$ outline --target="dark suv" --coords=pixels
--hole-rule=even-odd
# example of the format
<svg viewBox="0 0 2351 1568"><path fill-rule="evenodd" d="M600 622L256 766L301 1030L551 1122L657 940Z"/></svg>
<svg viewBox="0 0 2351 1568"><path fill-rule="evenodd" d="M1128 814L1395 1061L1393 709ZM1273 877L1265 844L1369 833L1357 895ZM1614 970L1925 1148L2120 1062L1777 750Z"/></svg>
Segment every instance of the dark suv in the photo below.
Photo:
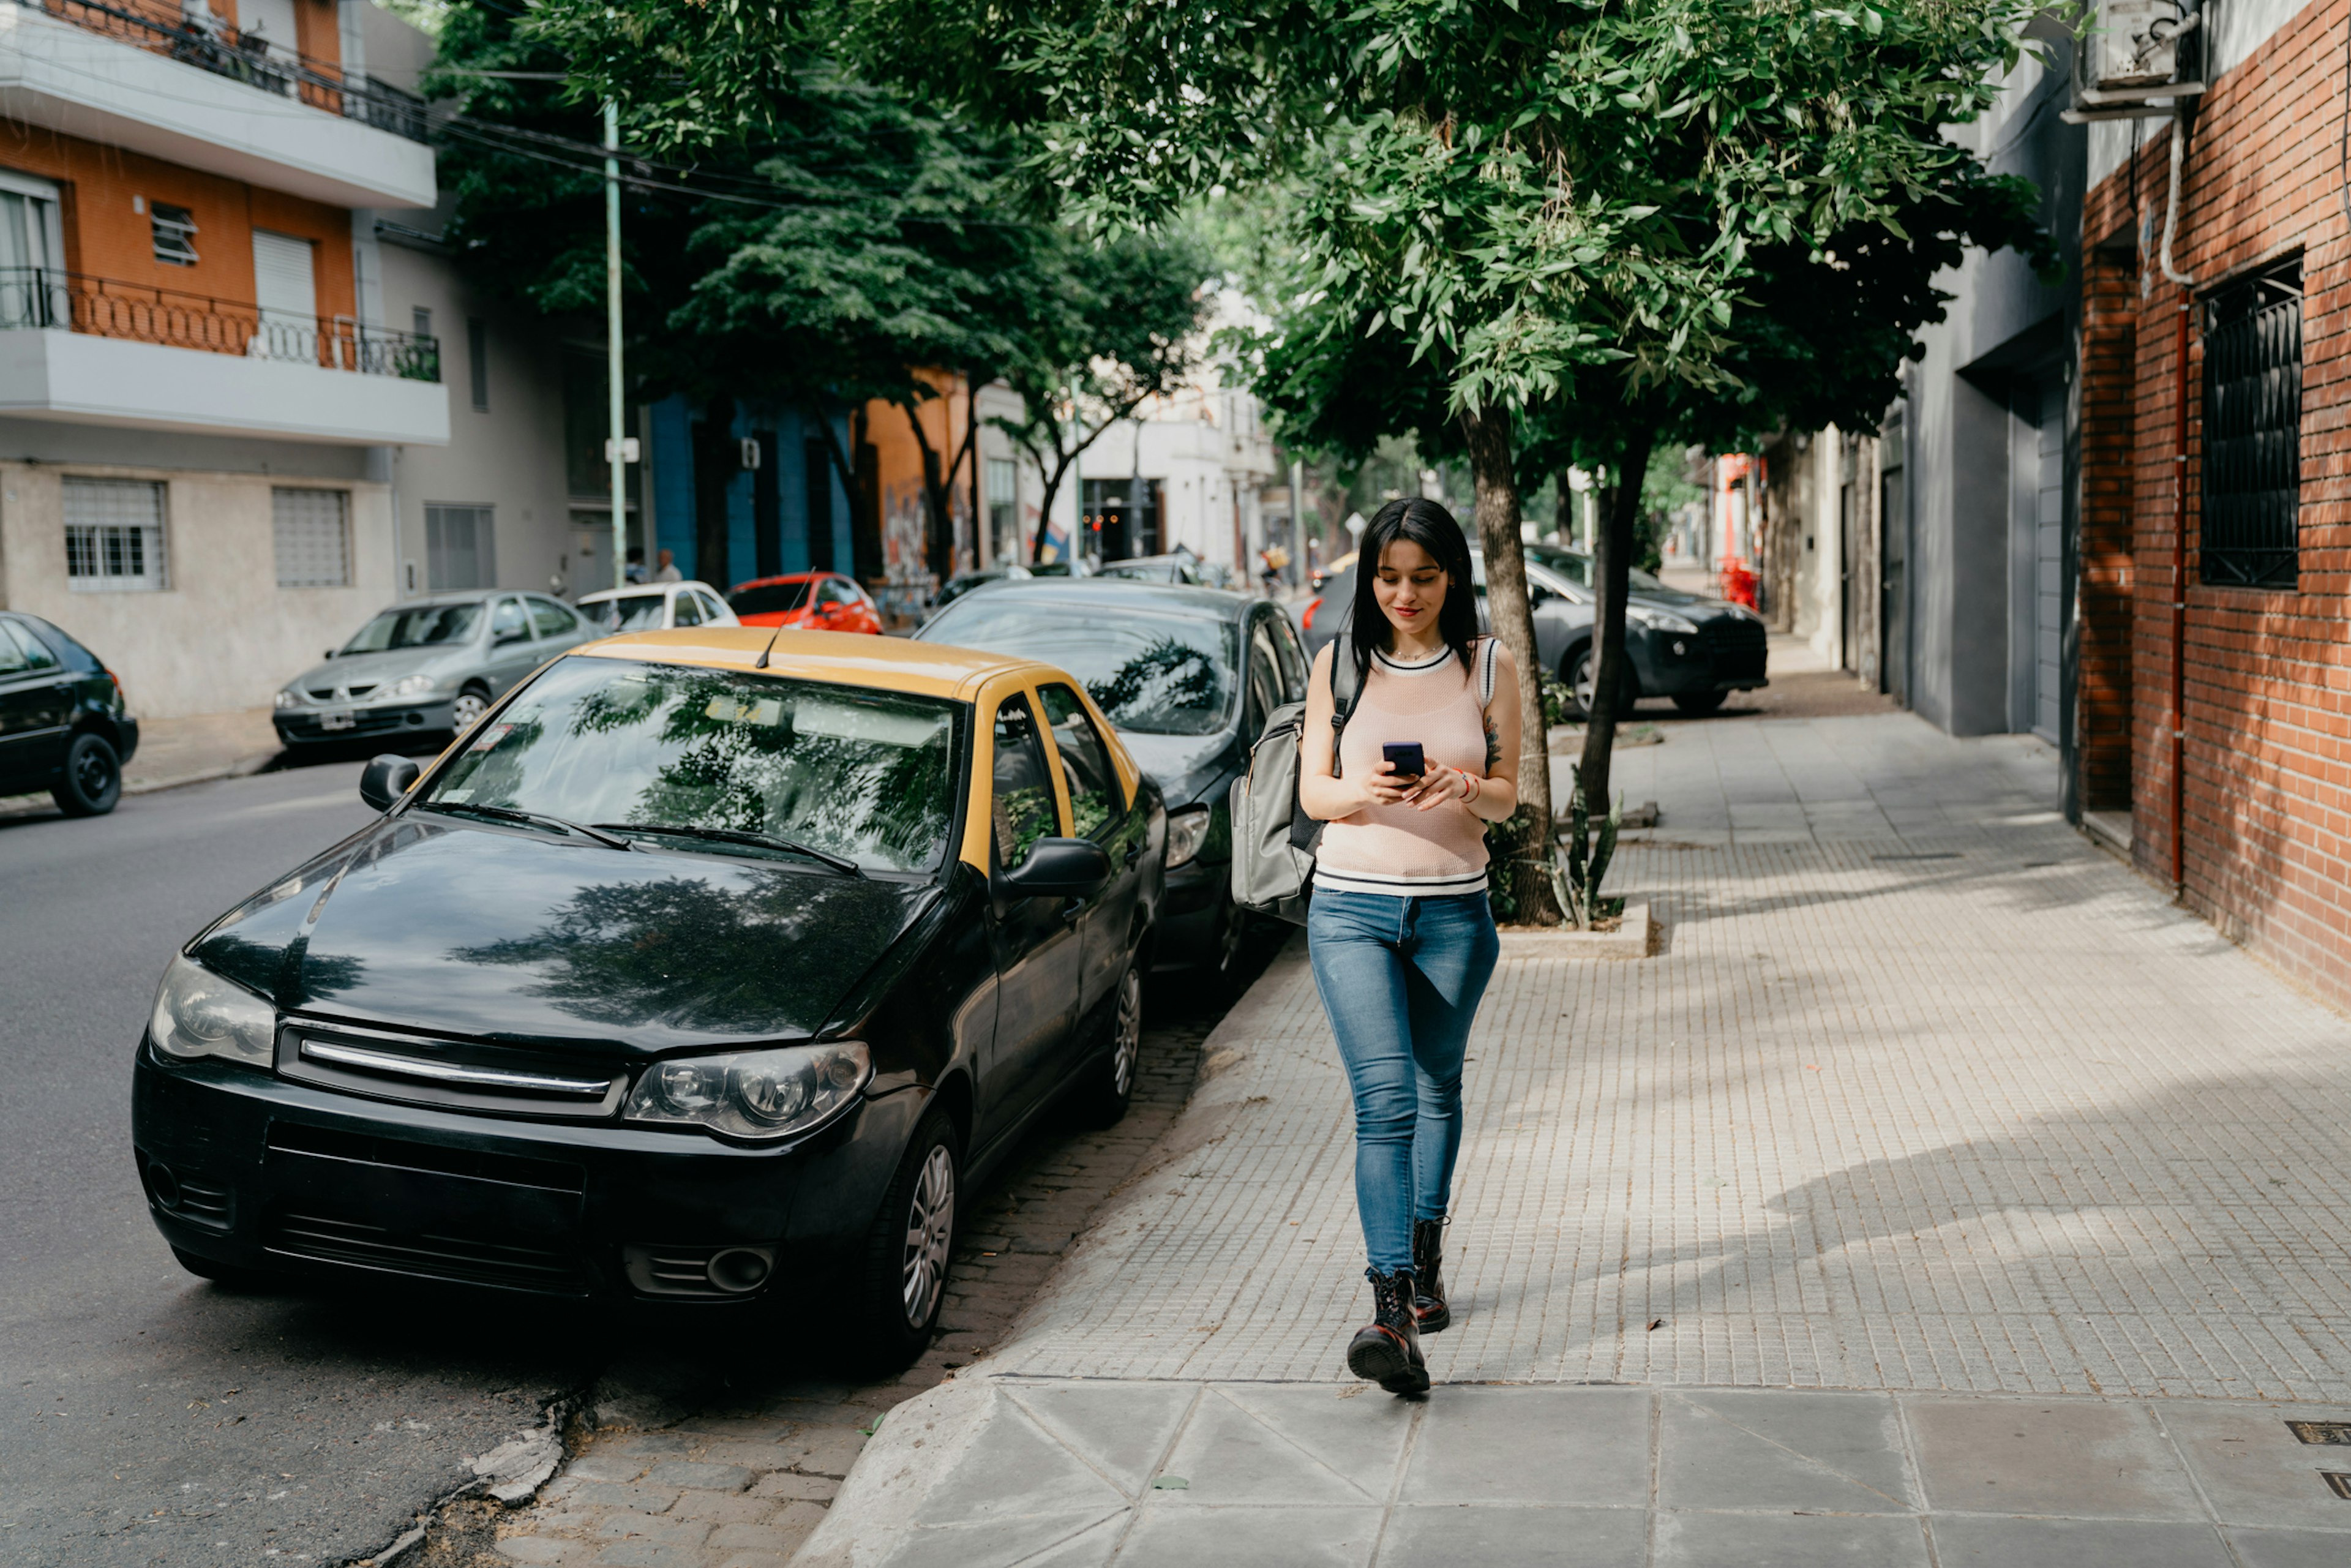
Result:
<svg viewBox="0 0 2351 1568"><path fill-rule="evenodd" d="M47 789L67 815L95 816L113 810L120 795L123 765L135 752L139 737L138 721L130 715L118 680L96 655L50 622L27 613L0 612L0 796Z"/></svg>

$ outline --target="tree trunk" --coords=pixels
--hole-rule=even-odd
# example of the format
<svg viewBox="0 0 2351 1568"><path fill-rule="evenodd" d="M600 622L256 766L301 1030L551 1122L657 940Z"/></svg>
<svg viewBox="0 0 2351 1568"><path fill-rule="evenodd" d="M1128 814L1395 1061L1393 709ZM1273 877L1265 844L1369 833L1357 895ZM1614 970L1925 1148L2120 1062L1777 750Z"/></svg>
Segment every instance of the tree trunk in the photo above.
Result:
<svg viewBox="0 0 2351 1568"><path fill-rule="evenodd" d="M1078 455L1078 451L1061 452L1057 444L1055 465L1050 469L1039 459L1039 470L1043 487L1040 516L1031 546L1031 565L1043 565L1053 507L1060 490Z"/></svg>
<svg viewBox="0 0 2351 1568"><path fill-rule="evenodd" d="M1547 871L1553 836L1548 748L1541 685L1541 664L1535 635L1522 549L1520 504L1514 476L1510 415L1491 408L1462 415L1474 480L1477 533L1483 553L1490 629L1513 655L1519 671L1521 740L1517 841L1509 862L1499 870L1520 922L1554 925L1563 918Z"/></svg>
<svg viewBox="0 0 2351 1568"><path fill-rule="evenodd" d="M1655 431L1647 423L1637 421L1620 455L1594 542L1595 643L1594 686L1579 772L1586 805L1595 819L1605 816L1611 798L1609 791L1614 737L1628 671L1625 644L1630 569L1635 549L1642 494Z"/></svg>
<svg viewBox="0 0 2351 1568"><path fill-rule="evenodd" d="M920 421L918 403L910 401L898 403L906 417L921 459L923 494L927 518L925 562L939 585L943 585L953 576L952 477L942 473L939 453L932 446Z"/></svg>

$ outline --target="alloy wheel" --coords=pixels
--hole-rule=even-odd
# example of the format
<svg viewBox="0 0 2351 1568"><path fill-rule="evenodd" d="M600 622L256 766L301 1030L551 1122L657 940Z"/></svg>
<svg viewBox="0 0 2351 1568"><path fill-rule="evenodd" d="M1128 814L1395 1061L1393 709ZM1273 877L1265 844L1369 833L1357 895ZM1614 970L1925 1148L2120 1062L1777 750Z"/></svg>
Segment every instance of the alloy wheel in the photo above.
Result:
<svg viewBox="0 0 2351 1568"><path fill-rule="evenodd" d="M1132 1092L1140 1052L1142 984L1139 970L1131 967L1123 977L1114 1025L1111 1068L1112 1092L1122 1101Z"/></svg>
<svg viewBox="0 0 2351 1568"><path fill-rule="evenodd" d="M1589 716L1593 711L1596 690L1596 660L1589 651L1580 654L1573 668L1570 684L1573 696L1583 715Z"/></svg>
<svg viewBox="0 0 2351 1568"><path fill-rule="evenodd" d="M903 1281L903 1301L908 1324L918 1329L928 1323L943 1287L954 1225L956 1172L952 1152L943 1144L932 1147L917 1179L907 1219Z"/></svg>
<svg viewBox="0 0 2351 1568"><path fill-rule="evenodd" d="M461 734L482 717L488 705L486 699L477 693L467 691L460 694L455 700L452 710L453 727Z"/></svg>

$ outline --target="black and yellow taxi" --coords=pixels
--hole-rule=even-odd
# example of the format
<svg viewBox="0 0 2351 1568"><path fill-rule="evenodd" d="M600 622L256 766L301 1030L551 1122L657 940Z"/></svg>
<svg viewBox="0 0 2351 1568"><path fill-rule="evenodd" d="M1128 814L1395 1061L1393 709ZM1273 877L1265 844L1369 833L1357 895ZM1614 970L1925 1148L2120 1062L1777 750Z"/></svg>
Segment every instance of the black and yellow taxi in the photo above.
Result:
<svg viewBox="0 0 2351 1568"><path fill-rule="evenodd" d="M820 1278L874 1348L904 1357L925 1344L938 1312L960 1197L1051 1105L1115 1120L1134 1089L1144 974L1165 883L1165 809L1077 680L1034 660L842 633L707 626L616 637L571 651L538 671L428 765L388 756L369 764L360 789L382 816L214 920L171 960L135 1059L135 1156L155 1222L184 1266L210 1279L277 1274L394 1275L547 1294L745 1305L783 1296L804 1312Z"/></svg>

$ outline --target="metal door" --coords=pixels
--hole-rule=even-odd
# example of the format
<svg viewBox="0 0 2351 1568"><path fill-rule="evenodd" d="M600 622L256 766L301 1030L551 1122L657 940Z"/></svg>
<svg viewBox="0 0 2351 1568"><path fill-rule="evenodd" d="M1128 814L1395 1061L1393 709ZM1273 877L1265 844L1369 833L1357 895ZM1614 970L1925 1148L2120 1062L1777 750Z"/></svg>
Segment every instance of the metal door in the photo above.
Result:
<svg viewBox="0 0 2351 1568"><path fill-rule="evenodd" d="M1126 798L1124 787L1084 705L1071 687L1055 682L1038 688L1069 798L1072 834L1100 842L1112 862L1113 880L1099 893L1082 903L1076 914L1083 945L1081 1019L1091 1019L1103 1000L1114 996L1135 946L1135 923L1143 877L1140 862L1149 826Z"/></svg>
<svg viewBox="0 0 2351 1568"><path fill-rule="evenodd" d="M979 1083L978 1143L988 1142L1018 1123L1061 1077L1057 1069L1071 1038L1081 986L1082 946L1071 901L1057 897L1008 897L992 900L990 927L998 980L998 1020ZM1064 833L1039 727L1027 697L1017 693L1003 699L994 717L991 779L994 867L999 873L1023 864L1038 839Z"/></svg>
<svg viewBox="0 0 2351 1568"><path fill-rule="evenodd" d="M2046 379L2039 383L2041 416L2037 431L2033 528L2033 603L2032 632L2033 683L2032 731L2053 745L2060 743L2063 695L2063 653L2064 612L2064 434L2065 400L2063 383Z"/></svg>
<svg viewBox="0 0 2351 1568"><path fill-rule="evenodd" d="M1908 529L1905 470L1898 462L1890 461L1880 474L1881 563L1880 598L1881 689L1907 706L1909 625L1907 572ZM1889 427L1884 445L1889 458L1898 457L1902 437L1898 423Z"/></svg>

